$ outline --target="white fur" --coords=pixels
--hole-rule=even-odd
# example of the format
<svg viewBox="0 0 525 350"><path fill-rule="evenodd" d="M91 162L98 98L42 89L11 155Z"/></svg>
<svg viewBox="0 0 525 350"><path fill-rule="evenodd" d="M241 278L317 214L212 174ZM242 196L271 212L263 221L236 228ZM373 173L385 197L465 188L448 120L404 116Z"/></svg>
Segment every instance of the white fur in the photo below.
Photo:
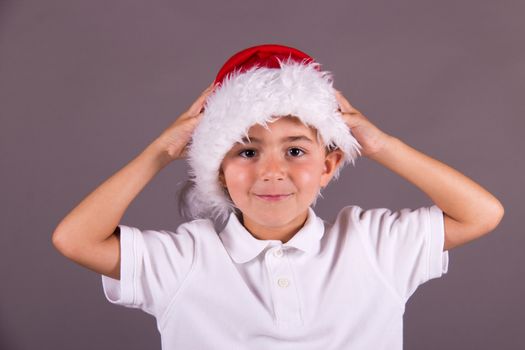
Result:
<svg viewBox="0 0 525 350"><path fill-rule="evenodd" d="M236 71L226 77L220 86L208 97L202 119L194 130L188 151L189 174L194 186L189 190L187 200L188 208L193 218L210 218L226 220L235 206L218 180L220 165L225 155L236 142L241 142L242 137L246 136L250 127L257 123L265 127L274 117L290 115L296 116L304 123L316 128L325 146L336 146L344 152L344 161L333 176L337 179L341 169L345 164L351 162L355 167L355 160L360 154L361 146L351 134L338 109L331 72L315 70L319 63L299 63L289 59L284 61L279 60L280 68L253 67L247 71L240 74Z"/></svg>

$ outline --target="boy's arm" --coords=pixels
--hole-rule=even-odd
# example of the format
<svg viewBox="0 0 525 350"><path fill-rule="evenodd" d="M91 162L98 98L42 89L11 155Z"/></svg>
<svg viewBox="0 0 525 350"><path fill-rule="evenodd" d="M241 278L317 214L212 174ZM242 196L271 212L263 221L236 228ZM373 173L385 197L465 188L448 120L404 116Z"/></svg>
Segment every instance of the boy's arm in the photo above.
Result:
<svg viewBox="0 0 525 350"><path fill-rule="evenodd" d="M156 139L134 159L104 182L90 194L79 204L59 223L52 236L52 241L55 247L68 258L94 271L116 279L120 279L120 249L119 232L116 228L129 205L153 177L168 164L173 160L186 157L189 143L194 129L198 124L202 117L207 96L212 93L216 85L213 81L193 103L189 108L164 130L160 136Z"/></svg>
<svg viewBox="0 0 525 350"><path fill-rule="evenodd" d="M504 214L504 208L497 198L471 179L449 166L411 147L393 136L388 136L385 147L368 157L376 161L406 179L427 194L444 213L445 241L444 250L448 250L476 239L494 230L501 220Z"/></svg>
<svg viewBox="0 0 525 350"><path fill-rule="evenodd" d="M56 228L52 236L53 245L65 256L79 264L95 272L119 279L120 271L120 250L117 226L129 205L153 177L170 161L162 151L157 142L153 142L128 164L106 180L76 206L68 215L64 217Z"/></svg>

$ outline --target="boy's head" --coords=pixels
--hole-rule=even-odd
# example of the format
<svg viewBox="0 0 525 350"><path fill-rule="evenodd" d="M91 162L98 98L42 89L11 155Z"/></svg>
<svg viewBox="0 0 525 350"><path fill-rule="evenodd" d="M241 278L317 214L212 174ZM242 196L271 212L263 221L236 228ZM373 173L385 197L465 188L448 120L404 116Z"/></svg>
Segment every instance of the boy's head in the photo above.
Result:
<svg viewBox="0 0 525 350"><path fill-rule="evenodd" d="M247 193L262 194L286 191L294 192L297 196L293 198L296 211L314 202L322 187L326 186L331 178L337 178L345 162L355 162L361 146L351 134L339 111L331 74L320 70L320 65L309 56L295 49L279 45L260 45L243 50L231 57L220 70L216 80L219 85L206 101L203 116L194 131L188 150L189 173L192 186L184 195L182 214L190 218L219 218L225 221L231 212L241 210L251 211L260 208L246 197ZM252 142L248 145L260 147L256 167L251 157L254 152L245 152L237 158L232 157L238 147L251 138ZM315 144L297 140L286 144L281 143L283 136L308 136ZM300 151L294 149L309 146L312 152L302 159ZM248 178L241 179L240 169ZM257 144L253 142L254 137L262 142ZM285 206L284 201L278 205ZM291 202L292 197L285 200Z"/></svg>
<svg viewBox="0 0 525 350"><path fill-rule="evenodd" d="M258 124L250 127L247 137L234 145L226 154L219 168L219 181L231 200L240 211L243 217L262 225L271 225L277 227L287 224L290 220L306 212L309 206L316 201L321 189L327 185L343 160L344 154L338 149L331 150L323 144L316 129L305 124L296 116L286 116L273 119L266 128Z"/></svg>

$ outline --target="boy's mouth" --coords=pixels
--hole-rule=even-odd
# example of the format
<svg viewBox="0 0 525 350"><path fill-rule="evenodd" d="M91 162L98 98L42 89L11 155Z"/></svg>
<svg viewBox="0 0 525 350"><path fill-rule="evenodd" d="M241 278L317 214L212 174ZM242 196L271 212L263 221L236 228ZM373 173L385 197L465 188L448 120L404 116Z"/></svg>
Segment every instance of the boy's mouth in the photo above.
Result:
<svg viewBox="0 0 525 350"><path fill-rule="evenodd" d="M293 194L278 194L272 195L274 194L266 195L260 195L256 194L257 197L267 201L278 201L282 200L291 196Z"/></svg>

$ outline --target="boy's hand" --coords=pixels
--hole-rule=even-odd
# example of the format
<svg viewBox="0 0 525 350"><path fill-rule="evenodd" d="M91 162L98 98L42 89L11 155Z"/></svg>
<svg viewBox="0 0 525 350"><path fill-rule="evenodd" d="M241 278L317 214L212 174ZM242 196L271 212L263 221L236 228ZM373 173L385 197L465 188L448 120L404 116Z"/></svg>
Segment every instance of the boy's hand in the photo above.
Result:
<svg viewBox="0 0 525 350"><path fill-rule="evenodd" d="M343 96L341 91L336 90L336 98L337 98L342 116L346 123L349 127L352 134L362 147L361 152L362 155L368 157L382 150L385 146L390 135L386 134L370 122L364 115L351 105L347 99Z"/></svg>
<svg viewBox="0 0 525 350"><path fill-rule="evenodd" d="M177 159L182 158L187 156L187 147L192 135L193 131L200 121L203 114L203 107L208 96L215 88L214 83L211 83L193 103L188 110L183 113L166 129L162 133L155 141L157 147L159 147L161 152L166 154L170 162L171 161Z"/></svg>

